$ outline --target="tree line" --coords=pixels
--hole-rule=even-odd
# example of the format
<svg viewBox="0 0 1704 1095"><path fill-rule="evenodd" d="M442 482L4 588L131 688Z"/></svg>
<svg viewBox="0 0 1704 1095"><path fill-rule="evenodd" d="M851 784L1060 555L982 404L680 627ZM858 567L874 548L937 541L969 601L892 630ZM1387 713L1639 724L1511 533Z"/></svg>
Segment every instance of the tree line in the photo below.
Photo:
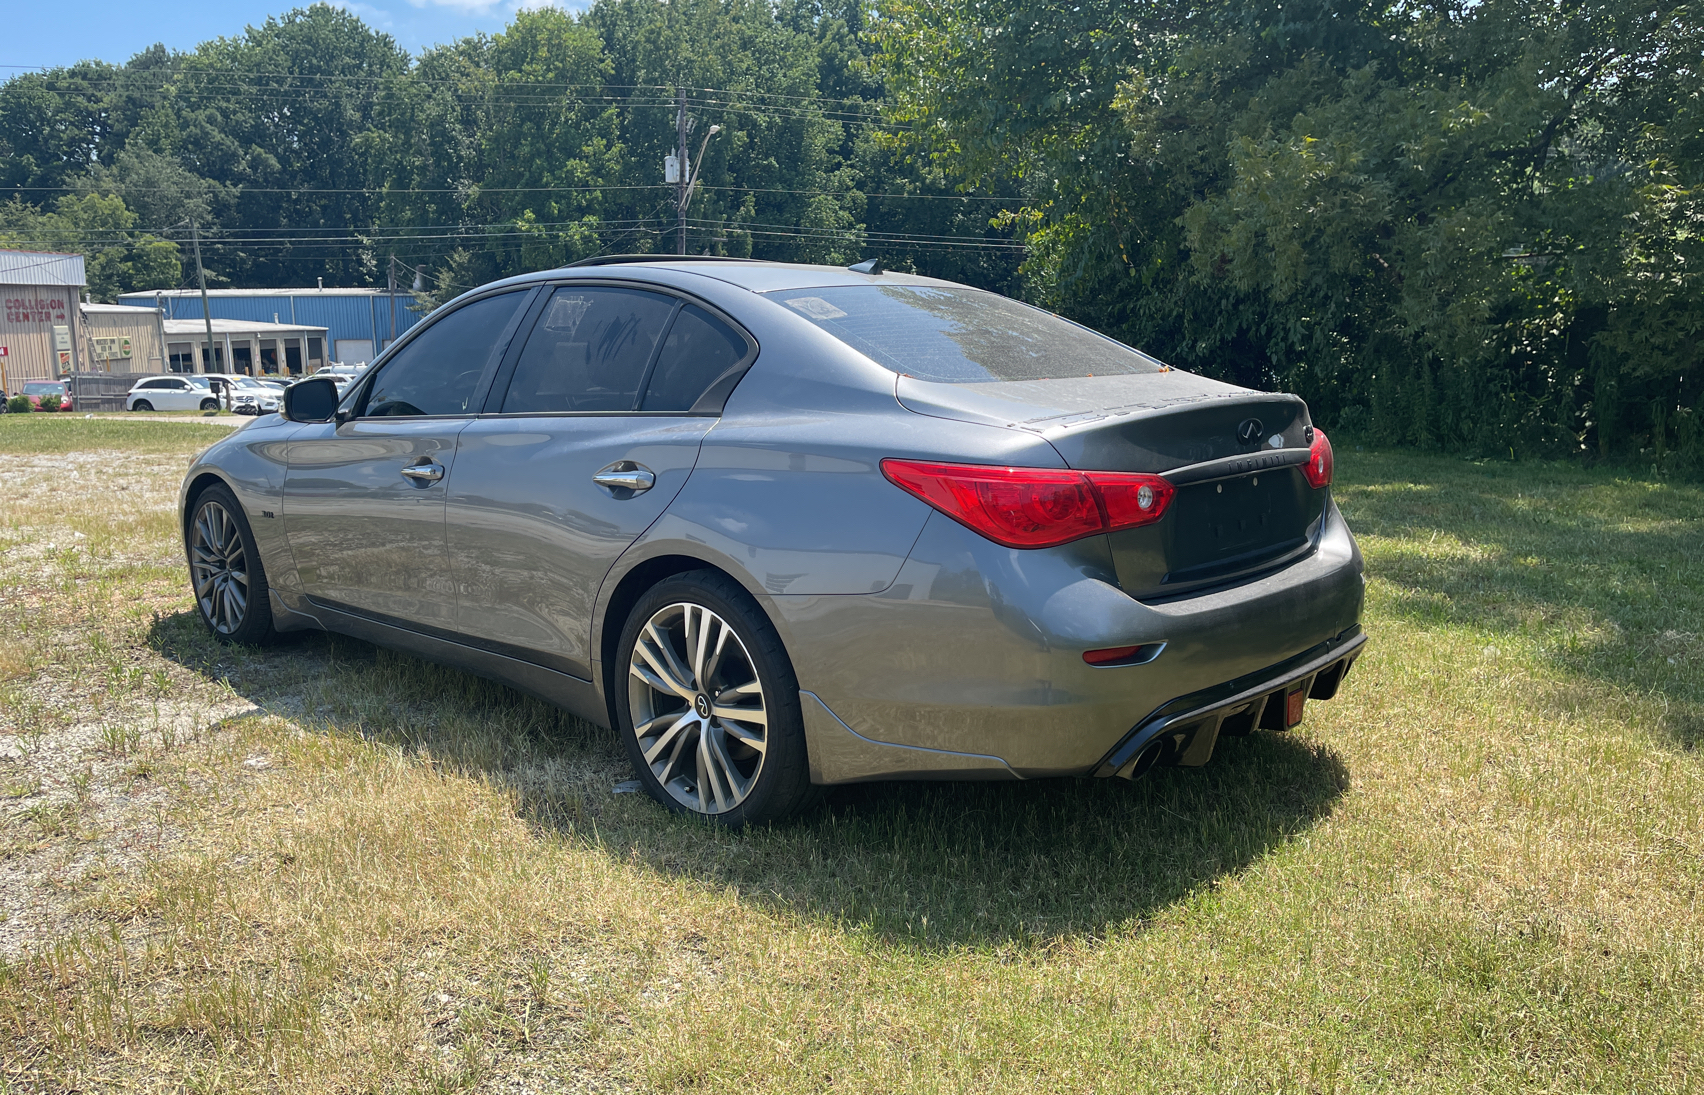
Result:
<svg viewBox="0 0 1704 1095"><path fill-rule="evenodd" d="M522 10L501 33L459 40L412 57L345 10L316 4L182 54L155 47L118 66L92 62L13 78L0 88L0 243L86 252L96 293L186 282L188 224L197 225L213 285L384 284L392 262L426 305L492 278L615 251L674 251L675 193L661 178L684 94L703 174L689 212L689 251L837 263L880 255L890 264L1022 296L1188 368L1255 386L1298 391L1325 426L1368 441L1488 455L1571 455L1704 469L1704 291L1704 17L1685 5L1604 0L1212 0L1184 5L1157 0L599 0L584 14Z"/></svg>
<svg viewBox="0 0 1704 1095"><path fill-rule="evenodd" d="M825 7L807 0L602 0L578 17L551 7L519 11L502 33L465 38L412 56L344 9L316 3L183 54L152 46L122 65L91 62L12 78L0 91L0 244L86 252L94 295L194 283L191 224L199 234L210 286L386 285L394 255L405 288L417 282L425 304L496 278L609 252L676 250L676 190L664 182L664 158L676 149L678 105L686 100L689 154L700 181L687 215L689 251L847 264L877 252L896 264L1014 291L1023 241L992 222L1011 186L967 194L911 150L884 115L865 8L856 0Z"/></svg>

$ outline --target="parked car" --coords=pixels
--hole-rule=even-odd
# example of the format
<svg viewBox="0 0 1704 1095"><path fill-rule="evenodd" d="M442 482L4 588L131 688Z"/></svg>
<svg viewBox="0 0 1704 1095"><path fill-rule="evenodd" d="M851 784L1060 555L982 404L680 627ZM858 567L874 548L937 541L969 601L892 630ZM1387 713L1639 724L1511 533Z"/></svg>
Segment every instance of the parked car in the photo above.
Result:
<svg viewBox="0 0 1704 1095"><path fill-rule="evenodd" d="M39 411L47 410L70 411L74 410L72 397L65 383L53 381L33 381L25 383L21 393L29 399L34 410ZM43 399L49 399L50 407L42 407ZM57 403L52 402L56 397Z"/></svg>
<svg viewBox="0 0 1704 1095"><path fill-rule="evenodd" d="M253 415L275 413L279 408L283 390L259 379L240 375L228 378L232 388L230 409L236 414Z"/></svg>
<svg viewBox="0 0 1704 1095"><path fill-rule="evenodd" d="M219 407L219 400L212 390L206 376L197 374L174 374L147 378L136 383L126 395L126 409L131 411L214 410Z"/></svg>
<svg viewBox="0 0 1704 1095"><path fill-rule="evenodd" d="M204 452L187 474L180 497L192 586L203 621L220 640L253 644L301 627L344 632L497 678L618 731L645 789L663 805L731 825L783 817L811 801L816 785L883 779L1137 777L1154 764L1203 765L1221 738L1296 726L1309 699L1331 699L1364 646L1362 557L1332 498L1333 449L1299 397L1244 389L1178 370L1083 327L995 294L910 274L750 261L628 256L502 281L459 297L410 331L341 396L320 376L291 387L280 418L260 421Z"/></svg>

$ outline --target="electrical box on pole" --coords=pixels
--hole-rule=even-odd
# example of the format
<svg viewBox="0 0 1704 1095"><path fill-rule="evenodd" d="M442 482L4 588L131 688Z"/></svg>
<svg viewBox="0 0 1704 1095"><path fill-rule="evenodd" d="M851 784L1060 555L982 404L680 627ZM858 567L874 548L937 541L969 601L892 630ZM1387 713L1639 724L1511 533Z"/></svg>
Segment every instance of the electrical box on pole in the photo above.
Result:
<svg viewBox="0 0 1704 1095"><path fill-rule="evenodd" d="M678 184L681 176L679 156L671 154L664 157L664 166L665 182L669 184Z"/></svg>

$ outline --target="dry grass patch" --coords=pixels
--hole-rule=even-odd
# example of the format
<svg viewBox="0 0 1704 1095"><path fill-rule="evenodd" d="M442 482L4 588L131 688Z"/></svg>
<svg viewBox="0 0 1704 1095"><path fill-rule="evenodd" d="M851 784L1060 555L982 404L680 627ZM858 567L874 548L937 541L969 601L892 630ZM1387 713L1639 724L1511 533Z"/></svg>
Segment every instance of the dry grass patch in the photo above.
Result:
<svg viewBox="0 0 1704 1095"><path fill-rule="evenodd" d="M53 1089L1008 1091L1378 1090L1692 1090L1701 1047L1704 770L1696 744L1704 694L1697 637L1704 632L1704 495L1697 488L1575 470L1344 453L1339 495L1369 554L1372 646L1336 702L1313 705L1301 731L1226 742L1207 770L1161 772L1144 782L868 786L837 791L822 811L793 825L735 835L670 816L639 796L610 794L626 767L612 736L497 686L345 639L312 636L261 652L212 645L189 614L169 515L184 451L160 453L109 516L123 534L101 537L99 515L10 503L78 449L16 460L0 472L0 616L7 645L26 651L3 708L0 874L0 1086Z"/></svg>

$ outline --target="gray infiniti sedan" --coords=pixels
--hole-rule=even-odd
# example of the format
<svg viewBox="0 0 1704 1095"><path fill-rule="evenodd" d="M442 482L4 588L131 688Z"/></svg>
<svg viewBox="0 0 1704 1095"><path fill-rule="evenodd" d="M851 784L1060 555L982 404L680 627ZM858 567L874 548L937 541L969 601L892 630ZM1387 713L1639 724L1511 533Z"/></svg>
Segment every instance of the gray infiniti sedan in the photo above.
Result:
<svg viewBox="0 0 1704 1095"><path fill-rule="evenodd" d="M1362 648L1363 559L1331 496L1333 449L1299 397L1248 390L1180 371L1078 325L995 294L864 264L850 269L751 261L626 255L502 281L458 297L411 330L340 396L331 380L306 379L287 390L281 414L263 415L204 453L188 472L180 499L192 587L205 623L220 640L252 644L304 627L338 631L493 677L618 731L644 787L666 807L737 825L795 813L824 785L871 780L1138 776L1154 765L1204 765L1221 737L1296 726L1308 699L1331 699Z"/></svg>

